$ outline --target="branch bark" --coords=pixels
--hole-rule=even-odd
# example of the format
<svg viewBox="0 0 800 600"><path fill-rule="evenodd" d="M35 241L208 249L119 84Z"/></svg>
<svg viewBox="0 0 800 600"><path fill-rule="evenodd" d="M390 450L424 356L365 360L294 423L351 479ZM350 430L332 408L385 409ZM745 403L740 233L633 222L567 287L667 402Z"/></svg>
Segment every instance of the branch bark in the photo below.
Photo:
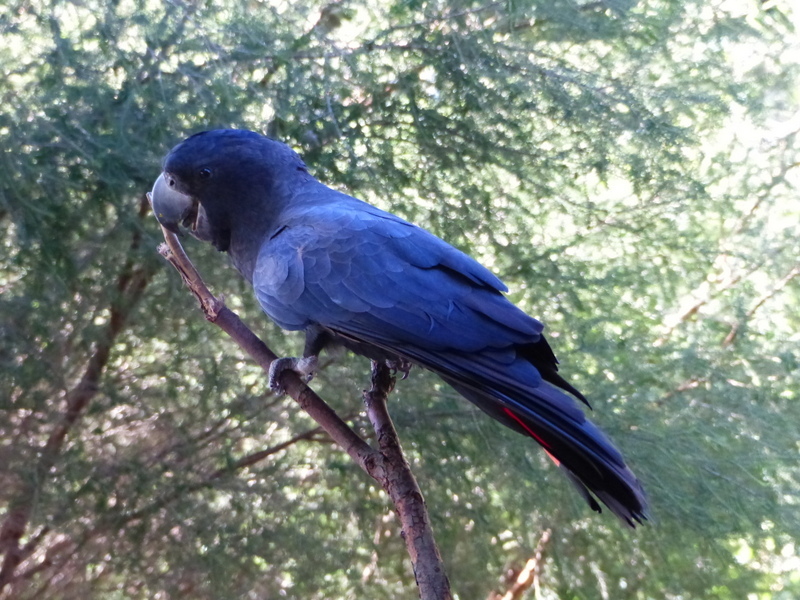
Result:
<svg viewBox="0 0 800 600"><path fill-rule="evenodd" d="M450 598L449 582L443 567L443 562L435 542L424 499L400 445L399 437L388 413L387 404L388 395L394 387L395 379L387 365L372 361L372 388L364 393L364 400L369 418L376 433L378 445L383 464L371 474L388 493L396 508L401 524L405 543L413 564L416 581L422 598Z"/></svg>
<svg viewBox="0 0 800 600"><path fill-rule="evenodd" d="M397 435L386 408L386 400L394 384L394 377L386 365L373 364L371 389L363 394L370 420L377 434L378 450L372 447L352 430L328 405L291 370L280 373L279 383L307 414L319 424L338 445L342 447L361 469L378 482L391 499L399 518L408 553L411 559L421 600L453 600L441 556L435 543L428 513L420 490L404 456ZM198 300L207 320L220 327L268 374L270 365L277 357L224 303L210 292L174 234L162 227L166 243L158 250L178 271L186 284Z"/></svg>

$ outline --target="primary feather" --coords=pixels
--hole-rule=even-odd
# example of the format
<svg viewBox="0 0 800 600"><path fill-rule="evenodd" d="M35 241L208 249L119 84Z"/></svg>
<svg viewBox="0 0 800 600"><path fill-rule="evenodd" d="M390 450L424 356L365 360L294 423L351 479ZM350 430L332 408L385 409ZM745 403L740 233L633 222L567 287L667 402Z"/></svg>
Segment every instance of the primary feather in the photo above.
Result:
<svg viewBox="0 0 800 600"><path fill-rule="evenodd" d="M173 149L164 162L164 180L193 204L193 210L164 210L164 214L192 214L195 234L230 253L235 266L251 281L261 308L284 329L308 331L310 352L317 353L325 342L335 342L376 360L405 360L436 372L459 393L504 425L536 440L567 473L594 510L600 510L595 496L630 526L646 518L646 501L640 484L606 436L588 420L573 398L586 399L557 373L557 361L543 334L543 325L506 300L504 284L488 269L432 234L396 216L321 184L310 175L301 159L285 145L249 131L218 130L195 135Z"/></svg>

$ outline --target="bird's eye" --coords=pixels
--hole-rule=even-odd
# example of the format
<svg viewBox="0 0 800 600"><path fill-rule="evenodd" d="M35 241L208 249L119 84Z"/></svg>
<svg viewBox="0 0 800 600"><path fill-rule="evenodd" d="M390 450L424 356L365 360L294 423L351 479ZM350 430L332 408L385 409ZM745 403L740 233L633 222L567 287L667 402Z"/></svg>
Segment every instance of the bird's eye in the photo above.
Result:
<svg viewBox="0 0 800 600"><path fill-rule="evenodd" d="M203 179L208 179L211 177L212 173L211 169L210 169L206 167L200 169L198 173L200 178Z"/></svg>

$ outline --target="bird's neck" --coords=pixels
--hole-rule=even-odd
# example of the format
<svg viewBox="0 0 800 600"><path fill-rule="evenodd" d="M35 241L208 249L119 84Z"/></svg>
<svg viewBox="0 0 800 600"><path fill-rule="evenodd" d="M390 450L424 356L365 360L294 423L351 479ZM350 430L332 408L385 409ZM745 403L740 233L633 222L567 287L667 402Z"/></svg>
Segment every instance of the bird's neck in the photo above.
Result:
<svg viewBox="0 0 800 600"><path fill-rule="evenodd" d="M248 282L252 283L253 273L260 249L263 244L280 224L282 214L293 202L295 197L309 185L316 182L307 173L298 175L293 181L282 180L282 185L255 195L260 201L247 203L247 208L231 215L229 244L226 250L229 254L234 265Z"/></svg>

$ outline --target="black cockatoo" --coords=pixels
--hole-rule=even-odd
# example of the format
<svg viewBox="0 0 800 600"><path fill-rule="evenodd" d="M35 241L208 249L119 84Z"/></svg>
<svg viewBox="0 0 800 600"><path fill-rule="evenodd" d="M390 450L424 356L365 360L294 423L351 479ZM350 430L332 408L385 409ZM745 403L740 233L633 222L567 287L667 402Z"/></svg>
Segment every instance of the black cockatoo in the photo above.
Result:
<svg viewBox="0 0 800 600"><path fill-rule="evenodd" d="M309 374L321 349L335 344L406 371L411 363L431 370L479 408L508 427L535 440L563 468L593 509L600 511L598 499L630 526L646 518L646 502L642 487L610 440L584 415L574 398L586 399L557 373L557 360L543 334L543 325L505 298L506 287L492 272L433 234L398 217L320 183L309 172L301 158L286 145L248 130L216 130L195 134L169 151L152 193L153 209L160 223L176 233L181 223L200 239L229 254L234 265L251 284L261 308L283 329L306 331L304 358L275 361Z"/></svg>

